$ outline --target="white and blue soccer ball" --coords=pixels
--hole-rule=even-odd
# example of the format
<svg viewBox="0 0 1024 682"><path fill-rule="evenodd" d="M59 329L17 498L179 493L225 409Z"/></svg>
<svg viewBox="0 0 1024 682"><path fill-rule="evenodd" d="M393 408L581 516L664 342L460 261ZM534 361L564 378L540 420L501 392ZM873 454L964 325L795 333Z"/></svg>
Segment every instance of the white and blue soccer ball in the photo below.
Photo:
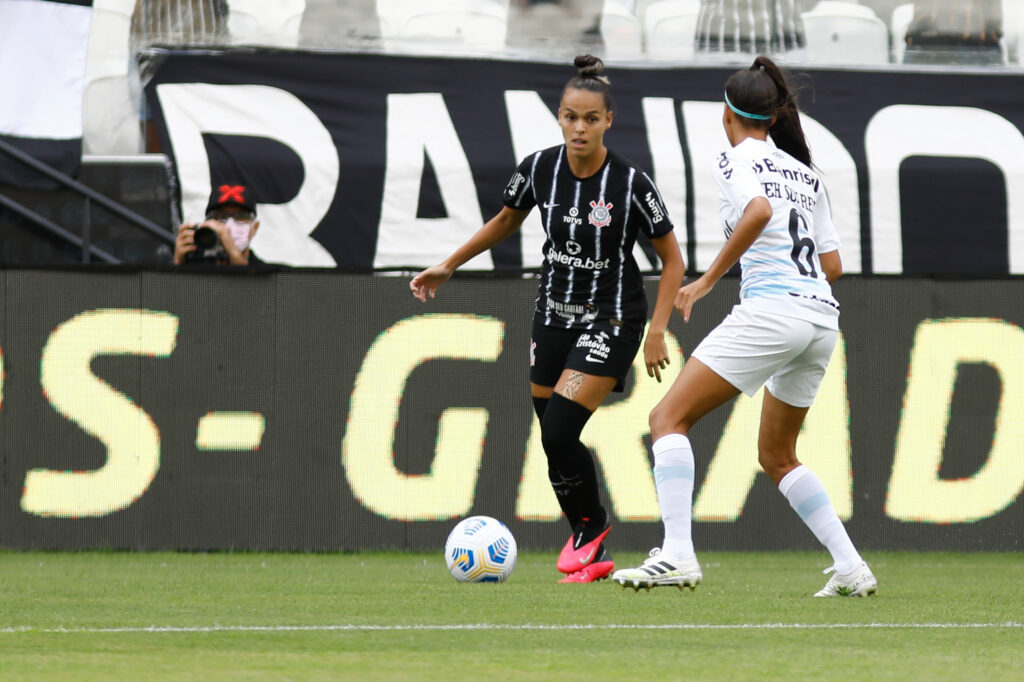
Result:
<svg viewBox="0 0 1024 682"><path fill-rule="evenodd" d="M502 582L507 579L514 569L517 559L517 545L514 537L508 528L501 522L489 516L478 515L466 518L459 522L449 534L445 548L445 557L448 569L458 582Z"/></svg>

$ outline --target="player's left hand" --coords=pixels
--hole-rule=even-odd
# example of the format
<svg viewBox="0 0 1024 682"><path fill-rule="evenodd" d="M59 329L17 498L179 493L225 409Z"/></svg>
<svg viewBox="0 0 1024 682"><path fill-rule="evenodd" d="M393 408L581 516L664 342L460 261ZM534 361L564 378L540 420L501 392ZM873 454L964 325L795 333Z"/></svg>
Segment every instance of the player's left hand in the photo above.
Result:
<svg viewBox="0 0 1024 682"><path fill-rule="evenodd" d="M670 359L664 337L664 332L648 331L646 339L644 343L644 354L647 371L649 377L654 377L660 384L661 380L661 371L666 369L670 363Z"/></svg>

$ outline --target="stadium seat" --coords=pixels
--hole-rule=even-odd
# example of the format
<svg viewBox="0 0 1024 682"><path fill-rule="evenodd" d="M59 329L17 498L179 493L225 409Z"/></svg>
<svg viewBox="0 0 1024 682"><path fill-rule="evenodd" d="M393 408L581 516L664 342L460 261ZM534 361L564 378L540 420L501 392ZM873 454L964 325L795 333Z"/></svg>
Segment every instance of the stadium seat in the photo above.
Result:
<svg viewBox="0 0 1024 682"><path fill-rule="evenodd" d="M894 8L890 22L892 41L892 54L894 63L902 63L906 47L906 38L907 30L912 20L914 11L914 3L905 3Z"/></svg>
<svg viewBox="0 0 1024 682"><path fill-rule="evenodd" d="M504 47L508 22L509 0L377 0L377 9L381 24L381 34L387 46L400 48L407 41L414 41L420 47L424 38L441 46L469 46L495 49Z"/></svg>
<svg viewBox="0 0 1024 682"><path fill-rule="evenodd" d="M85 86L83 97L83 153L102 155L135 154L142 151L143 143L140 125L139 89L137 72L132 69L129 44L131 21L135 0L94 0L87 52Z"/></svg>
<svg viewBox="0 0 1024 682"><path fill-rule="evenodd" d="M380 33L383 39L393 38L402 34L405 24L405 20L410 12L418 3L414 0L376 0L375 6L380 26Z"/></svg>
<svg viewBox="0 0 1024 682"><path fill-rule="evenodd" d="M633 14L640 21L642 25L645 12L646 12L647 7L653 3L659 2L662 0L625 0L630 3L632 6L631 10Z"/></svg>
<svg viewBox="0 0 1024 682"><path fill-rule="evenodd" d="M978 45L980 35L977 26L967 27L962 39L957 39L958 30L953 28L948 23L939 25L939 31L945 31L952 40L944 44L919 45L908 48L907 41L908 33L914 31L915 3L905 3L894 8L890 24L892 39L893 62L900 63L948 64L1005 65L1018 59L1018 39L1021 34L1021 22L1024 18L1024 8L1019 0L1003 0L999 24L1004 34L997 44ZM993 8L987 4L973 14L974 20L981 18L987 25L996 15L989 15ZM966 6L951 5L949 9L969 10ZM991 22L991 28L995 28L995 22ZM967 20L961 14L960 19Z"/></svg>
<svg viewBox="0 0 1024 682"><path fill-rule="evenodd" d="M299 31L307 0L228 0L228 28L233 44L254 44L281 47L296 47L299 42Z"/></svg>
<svg viewBox="0 0 1024 682"><path fill-rule="evenodd" d="M599 26L601 35L605 46L605 56L610 59L630 59L642 57L642 29L639 21L633 12L634 0L604 0Z"/></svg>
<svg viewBox="0 0 1024 682"><path fill-rule="evenodd" d="M700 12L700 0L656 0L647 4L642 17L646 55L650 58L661 60L688 60L693 58L697 20Z"/></svg>
<svg viewBox="0 0 1024 682"><path fill-rule="evenodd" d="M1003 0L1002 7L1003 28L1004 32L1003 43L1008 63L1024 64L1024 4L1019 0Z"/></svg>
<svg viewBox="0 0 1024 682"><path fill-rule="evenodd" d="M802 14L807 43L807 54L809 62L819 64L881 64L889 62L889 34L885 23L877 17L871 8L842 0L821 0L808 12Z"/></svg>

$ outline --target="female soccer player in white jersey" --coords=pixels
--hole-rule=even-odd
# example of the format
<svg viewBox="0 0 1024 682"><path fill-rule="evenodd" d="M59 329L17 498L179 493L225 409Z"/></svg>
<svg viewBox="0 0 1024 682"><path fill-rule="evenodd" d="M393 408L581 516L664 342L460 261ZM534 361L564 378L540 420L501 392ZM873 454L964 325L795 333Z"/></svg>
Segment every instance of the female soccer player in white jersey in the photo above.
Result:
<svg viewBox="0 0 1024 682"><path fill-rule="evenodd" d="M839 308L829 286L842 272L838 240L823 182L812 169L810 155L800 123L798 108L780 69L770 60L759 56L750 67L731 76L726 85L723 123L731 147L714 160L714 174L719 188L726 243L702 277L678 290L674 305L688 322L694 306L738 260L742 270L740 303L695 349L672 386L650 415L656 484L666 539L639 568L618 570L612 577L624 586L645 587L668 585L695 587L703 578L691 538L691 511L694 477L694 457L687 434L692 426L707 413L743 392L752 396L763 384L765 388L758 441L758 461L811 531L832 555L834 575L815 596L868 596L877 590L877 581L852 544L819 478L796 458L796 440L805 417L819 387L837 337Z"/></svg>
<svg viewBox="0 0 1024 682"><path fill-rule="evenodd" d="M601 502L593 456L579 439L585 424L612 390L620 391L642 339L647 316L647 302L640 273L632 253L639 231L647 235L663 264L657 297L643 351L648 375L660 381L660 371L670 362L663 336L684 271L683 261L664 202L648 174L605 147L603 139L612 122L614 110L602 60L586 54L575 59L578 74L564 88L557 117L565 143L533 153L521 162L504 190L504 208L446 260L416 275L409 284L414 295L424 302L459 266L513 234L535 206L540 210L546 238L531 339L530 374L532 399L540 424L551 484L572 532L558 558L557 568L567 575L560 582L588 583L607 577L615 566L603 543L610 529L610 519Z"/></svg>

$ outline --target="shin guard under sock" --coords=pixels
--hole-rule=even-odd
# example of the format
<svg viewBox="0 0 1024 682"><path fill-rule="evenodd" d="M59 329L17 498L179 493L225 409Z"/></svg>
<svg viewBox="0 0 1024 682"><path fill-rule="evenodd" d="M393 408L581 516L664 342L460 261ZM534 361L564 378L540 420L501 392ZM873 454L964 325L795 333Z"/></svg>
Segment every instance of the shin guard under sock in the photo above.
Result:
<svg viewBox="0 0 1024 682"><path fill-rule="evenodd" d="M566 517L574 528L582 524L584 518L588 520L587 525L594 525L595 520L602 523L601 531L607 522L607 515L601 503L595 465L591 452L580 442L580 434L592 414L589 409L558 394L553 394L545 408L541 423L542 441L549 465L549 477Z"/></svg>
<svg viewBox="0 0 1024 682"><path fill-rule="evenodd" d="M793 508L819 541L825 546L832 556L836 572L842 574L851 572L863 561L849 537L845 528L834 510L824 486L818 477L807 466L801 465L785 475L779 483L779 489Z"/></svg>

